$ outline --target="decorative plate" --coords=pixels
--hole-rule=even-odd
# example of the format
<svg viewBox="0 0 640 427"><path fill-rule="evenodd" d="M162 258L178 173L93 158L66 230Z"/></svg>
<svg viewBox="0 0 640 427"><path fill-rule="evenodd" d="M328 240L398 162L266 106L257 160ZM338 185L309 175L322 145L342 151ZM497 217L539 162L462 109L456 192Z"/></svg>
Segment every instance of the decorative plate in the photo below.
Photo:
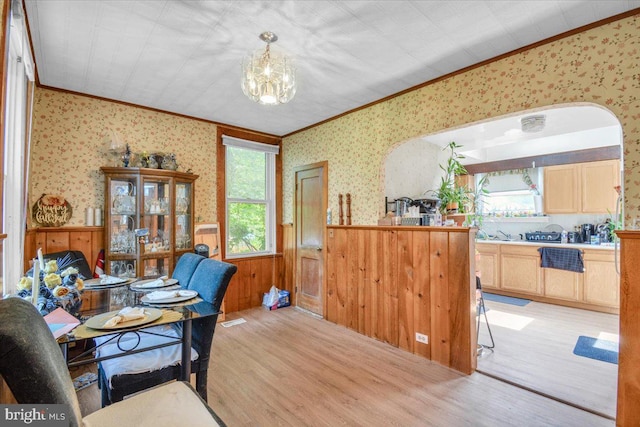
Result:
<svg viewBox="0 0 640 427"><path fill-rule="evenodd" d="M124 322L120 322L114 326L105 326L106 322L113 317L118 314L120 310L118 310L94 316L88 319L85 323L86 326L93 329L107 330L128 328L142 325L153 322L162 316L162 311L156 308L144 307L145 317Z"/></svg>
<svg viewBox="0 0 640 427"><path fill-rule="evenodd" d="M163 280L162 283L154 284L159 279L147 279L135 282L130 285L130 288L134 290L140 290L161 288L171 286L177 284L178 280L170 278L169 279Z"/></svg>
<svg viewBox="0 0 640 427"><path fill-rule="evenodd" d="M162 299L151 299L148 297L149 293L141 298L141 302L148 304L160 304L175 303L189 300L194 298L198 296L198 292L191 290L180 290L176 292L176 296L168 298Z"/></svg>

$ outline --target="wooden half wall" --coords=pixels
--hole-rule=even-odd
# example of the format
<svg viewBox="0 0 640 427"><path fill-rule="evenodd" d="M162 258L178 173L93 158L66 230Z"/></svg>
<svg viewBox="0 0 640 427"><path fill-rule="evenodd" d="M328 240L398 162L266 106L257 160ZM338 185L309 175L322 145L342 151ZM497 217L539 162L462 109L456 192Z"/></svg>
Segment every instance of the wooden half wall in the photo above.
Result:
<svg viewBox="0 0 640 427"><path fill-rule="evenodd" d="M24 273L31 268L31 260L37 256L37 248L41 248L44 254L53 253L67 250L82 251L92 271L94 270L98 255L104 244L104 227L89 227L79 226L77 227L43 227L26 230L25 238L24 263L23 268ZM106 293L101 292L82 292L82 310L91 310L105 304Z"/></svg>
<svg viewBox="0 0 640 427"><path fill-rule="evenodd" d="M467 374L471 373L476 369L475 282L474 230L464 227L393 227L329 226L327 234L326 319L368 336L429 359ZM416 332L428 336L428 344L416 341Z"/></svg>
<svg viewBox="0 0 640 427"><path fill-rule="evenodd" d="M640 257L640 230L621 230L616 232L620 240L620 272L621 276L620 285L620 335L618 373L617 414L616 426L640 426L640 309L640 269L638 269L638 261Z"/></svg>

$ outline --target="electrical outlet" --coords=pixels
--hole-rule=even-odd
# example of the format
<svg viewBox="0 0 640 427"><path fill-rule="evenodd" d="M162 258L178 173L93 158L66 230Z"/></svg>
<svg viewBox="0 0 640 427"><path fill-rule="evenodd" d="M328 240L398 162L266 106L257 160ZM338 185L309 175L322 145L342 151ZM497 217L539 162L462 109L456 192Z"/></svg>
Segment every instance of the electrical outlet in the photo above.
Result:
<svg viewBox="0 0 640 427"><path fill-rule="evenodd" d="M416 341L424 344L428 344L428 335L423 334L419 333L416 332Z"/></svg>

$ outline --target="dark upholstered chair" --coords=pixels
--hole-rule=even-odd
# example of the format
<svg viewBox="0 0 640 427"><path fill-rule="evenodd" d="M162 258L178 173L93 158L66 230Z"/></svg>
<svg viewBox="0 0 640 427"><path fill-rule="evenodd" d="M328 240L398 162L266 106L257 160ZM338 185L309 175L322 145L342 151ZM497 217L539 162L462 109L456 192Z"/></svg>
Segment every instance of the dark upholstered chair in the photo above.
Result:
<svg viewBox="0 0 640 427"><path fill-rule="evenodd" d="M0 301L0 373L19 404L66 404L68 412L66 416L71 427L85 426L104 427L133 425L138 426L182 425L217 426L225 425L187 382L172 382L137 395L88 415L83 419L70 375L60 349L44 319L30 303L19 298L8 298Z"/></svg>
<svg viewBox="0 0 640 427"><path fill-rule="evenodd" d="M181 288L187 288L187 287L192 276L200 262L206 258L202 256L192 253L185 253L180 257L172 274L172 278L177 280Z"/></svg>
<svg viewBox="0 0 640 427"><path fill-rule="evenodd" d="M49 260L57 260L58 261L59 268L70 266L78 268L80 275L85 279L89 279L93 277L93 272L88 262L83 253L84 252L78 251L67 250L58 252L46 254L42 255L45 262ZM28 272L32 272L31 268Z"/></svg>
<svg viewBox="0 0 640 427"><path fill-rule="evenodd" d="M125 396L165 382L179 378L181 370L180 361L175 352L172 356L160 350L153 350L99 363L99 380L102 393L102 404L106 405L122 400ZM181 287L186 282L186 288L197 291L202 299L213 304L215 309L219 310L230 280L237 270L235 265L201 257L189 280L181 279ZM196 374L196 388L202 399L207 400L207 376L210 351L217 320L217 315L192 320L192 348L199 356L195 359L192 352L191 372ZM129 366L146 366L144 361L150 359L154 360L163 359L155 365L163 367L141 373L139 368L127 370ZM140 346L150 343L157 343L158 337L142 334ZM195 263L197 255L186 257L193 254L186 254L181 257L181 262L185 259L185 266ZM120 352L114 344L107 344L109 353ZM174 332L176 336L181 336L181 328L177 327ZM177 347L166 347L173 350Z"/></svg>

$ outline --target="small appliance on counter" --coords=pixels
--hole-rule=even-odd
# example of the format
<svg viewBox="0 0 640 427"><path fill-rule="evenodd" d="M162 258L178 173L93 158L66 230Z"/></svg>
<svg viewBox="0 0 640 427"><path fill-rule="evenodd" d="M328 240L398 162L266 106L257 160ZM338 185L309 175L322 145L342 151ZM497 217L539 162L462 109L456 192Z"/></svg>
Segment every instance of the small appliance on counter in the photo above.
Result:
<svg viewBox="0 0 640 427"><path fill-rule="evenodd" d="M596 234L595 233L595 228L594 224L582 224L580 227L582 242L589 244L591 241L591 236Z"/></svg>
<svg viewBox="0 0 640 427"><path fill-rule="evenodd" d="M401 197L392 201L385 197L385 215L389 212L393 212L397 216L401 217L408 212L408 207L412 206L413 200L408 197ZM388 209L391 205L392 209Z"/></svg>
<svg viewBox="0 0 640 427"><path fill-rule="evenodd" d="M543 231L537 231L525 233L525 239L528 241L561 242L562 238L562 234L564 230L565 231L563 227L557 224L550 224L545 227ZM569 238L568 233L567 235L567 241Z"/></svg>
<svg viewBox="0 0 640 427"><path fill-rule="evenodd" d="M561 242L561 232L549 231L535 231L526 233L525 234L525 239L528 241L534 241L555 242Z"/></svg>
<svg viewBox="0 0 640 427"><path fill-rule="evenodd" d="M596 233L599 237L600 244L601 243L606 243L610 242L610 227L609 222L604 222L606 223L599 224L595 227Z"/></svg>
<svg viewBox="0 0 640 427"><path fill-rule="evenodd" d="M582 236L580 232L575 231L571 231L569 232L568 233L568 243L582 243Z"/></svg>

